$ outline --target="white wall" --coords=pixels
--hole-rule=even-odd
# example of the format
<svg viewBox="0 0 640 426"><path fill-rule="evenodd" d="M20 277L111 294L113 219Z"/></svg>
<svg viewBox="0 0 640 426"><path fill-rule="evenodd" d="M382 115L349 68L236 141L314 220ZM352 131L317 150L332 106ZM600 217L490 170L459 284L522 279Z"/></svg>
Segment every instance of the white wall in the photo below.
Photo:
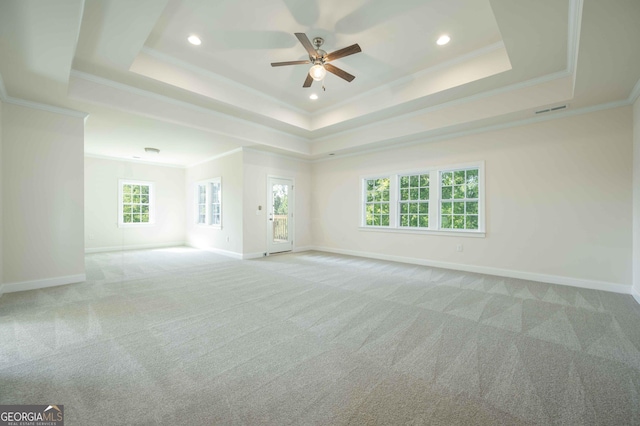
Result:
<svg viewBox="0 0 640 426"><path fill-rule="evenodd" d="M2 107L2 135L3 239L3 278L5 291L12 291L32 286L59 284L83 280L84 268L84 215L83 166L84 122L83 118L44 111L6 103Z"/></svg>
<svg viewBox="0 0 640 426"><path fill-rule="evenodd" d="M312 189L312 223L314 245L326 249L388 257L392 256L435 264L459 266L465 269L578 285L584 285L623 291L631 285L632 171L632 115L630 106L483 133L460 138L341 158L314 164ZM486 161L486 238L478 238L372 232L359 230L360 212L360 176L368 174L409 170L429 166L448 165L478 161ZM456 252L456 244L463 244L463 252Z"/></svg>
<svg viewBox="0 0 640 426"><path fill-rule="evenodd" d="M306 248L312 244L310 223L311 193L311 163L300 160L278 156L267 153L250 150L245 150L243 166L244 170L244 207L243 211L244 223L244 257L254 257L259 256L266 251L267 234L267 176L294 178L294 249ZM258 215L258 206L262 206L262 209Z"/></svg>
<svg viewBox="0 0 640 426"><path fill-rule="evenodd" d="M84 161L85 179L85 248L87 252L121 250L150 247L155 247L184 244L185 240L185 195L184 191L185 179L185 170L181 168L166 167L134 162L85 157ZM156 216L154 225L135 227L118 227L118 184L119 178L155 182L155 198Z"/></svg>
<svg viewBox="0 0 640 426"><path fill-rule="evenodd" d="M634 296L640 304L640 98L638 98L633 106L633 276Z"/></svg>
<svg viewBox="0 0 640 426"><path fill-rule="evenodd" d="M243 252L242 229L243 152L237 151L227 155L186 169L186 240L188 245L198 248L222 252L237 257L241 257ZM222 225L221 229L196 224L195 205L196 201L195 194L195 186L198 181L220 177L222 185Z"/></svg>

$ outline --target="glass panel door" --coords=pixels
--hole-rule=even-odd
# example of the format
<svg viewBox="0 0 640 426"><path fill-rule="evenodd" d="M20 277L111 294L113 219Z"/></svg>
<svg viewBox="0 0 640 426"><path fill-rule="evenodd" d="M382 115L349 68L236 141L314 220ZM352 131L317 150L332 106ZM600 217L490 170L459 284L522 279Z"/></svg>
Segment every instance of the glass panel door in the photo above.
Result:
<svg viewBox="0 0 640 426"><path fill-rule="evenodd" d="M286 251L291 251L293 246L292 236L293 186L292 180L280 178L268 178L268 195L270 204L269 206L267 227L268 233L268 253L274 253Z"/></svg>

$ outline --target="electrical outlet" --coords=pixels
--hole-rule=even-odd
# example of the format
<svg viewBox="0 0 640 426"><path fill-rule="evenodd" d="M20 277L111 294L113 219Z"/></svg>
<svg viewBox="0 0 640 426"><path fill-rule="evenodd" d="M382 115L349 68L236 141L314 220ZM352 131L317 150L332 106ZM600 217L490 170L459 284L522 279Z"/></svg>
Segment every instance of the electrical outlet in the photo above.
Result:
<svg viewBox="0 0 640 426"><path fill-rule="evenodd" d="M462 244L458 244L456 247L456 251L459 252L463 252L463 246Z"/></svg>

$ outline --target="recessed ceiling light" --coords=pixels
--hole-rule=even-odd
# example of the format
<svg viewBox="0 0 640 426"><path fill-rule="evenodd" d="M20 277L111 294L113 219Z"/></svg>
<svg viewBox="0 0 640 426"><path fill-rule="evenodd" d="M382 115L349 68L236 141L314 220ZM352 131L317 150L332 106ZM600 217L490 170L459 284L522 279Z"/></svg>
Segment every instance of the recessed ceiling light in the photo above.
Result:
<svg viewBox="0 0 640 426"><path fill-rule="evenodd" d="M188 41L192 44L198 46L202 44L201 40L198 36L194 35L190 35L188 38Z"/></svg>
<svg viewBox="0 0 640 426"><path fill-rule="evenodd" d="M314 93L312 94L308 97L312 100L316 100L318 99L318 95Z"/></svg>
<svg viewBox="0 0 640 426"><path fill-rule="evenodd" d="M447 35L443 35L438 38L437 43L439 45L445 45L450 42L451 38Z"/></svg>

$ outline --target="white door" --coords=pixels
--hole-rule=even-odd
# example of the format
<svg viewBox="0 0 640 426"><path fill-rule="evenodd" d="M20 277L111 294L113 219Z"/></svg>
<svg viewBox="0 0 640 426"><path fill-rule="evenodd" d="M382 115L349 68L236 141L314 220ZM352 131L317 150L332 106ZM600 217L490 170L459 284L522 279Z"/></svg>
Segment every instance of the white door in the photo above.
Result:
<svg viewBox="0 0 640 426"><path fill-rule="evenodd" d="M294 208L293 179L268 177L268 204L267 227L267 254L291 251L293 247L293 212Z"/></svg>

